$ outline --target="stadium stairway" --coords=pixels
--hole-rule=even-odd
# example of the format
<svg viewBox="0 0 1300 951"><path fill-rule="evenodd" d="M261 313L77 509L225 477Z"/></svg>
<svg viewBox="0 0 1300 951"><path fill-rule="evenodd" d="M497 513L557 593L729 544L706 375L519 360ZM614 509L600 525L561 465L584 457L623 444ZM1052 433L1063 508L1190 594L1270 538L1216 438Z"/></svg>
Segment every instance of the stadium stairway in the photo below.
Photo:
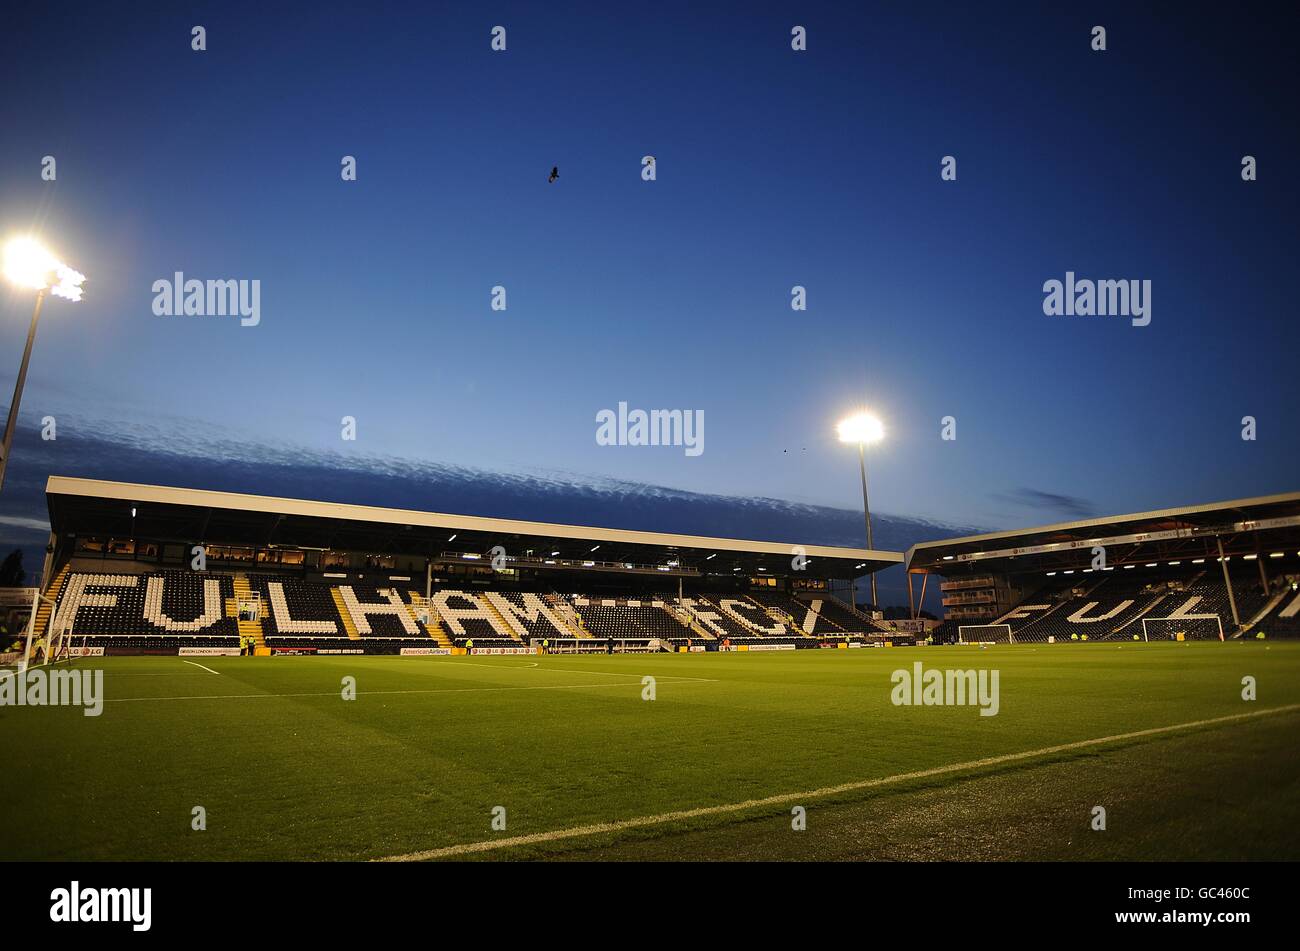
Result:
<svg viewBox="0 0 1300 951"><path fill-rule="evenodd" d="M1266 602L1264 606L1252 617L1242 625L1242 630L1233 635L1234 638L1239 638L1247 631L1251 630L1273 611L1283 600L1294 593L1288 588L1282 588Z"/></svg>
<svg viewBox="0 0 1300 951"><path fill-rule="evenodd" d="M488 597L479 597L475 599L493 619L493 625L503 637L507 636L516 641L523 643L522 638L516 633L514 629Z"/></svg>
<svg viewBox="0 0 1300 951"><path fill-rule="evenodd" d="M834 636L855 632L844 626L846 622L842 619L833 619L827 610L831 608L839 610L857 622L861 622L861 631L865 633L883 630L880 626L864 612L837 596L828 592L823 595L809 598L805 602L818 617L817 625L826 625L821 634Z"/></svg>
<svg viewBox="0 0 1300 951"><path fill-rule="evenodd" d="M836 595L827 592L823 600L834 604L852 616L867 623L874 628L876 623L867 614Z"/></svg>
<svg viewBox="0 0 1300 951"><path fill-rule="evenodd" d="M822 610L826 600L825 598L814 597L801 603L808 609L800 626L803 630L803 624L811 624L812 632L809 636L818 637L837 637L847 633L847 629L832 619L823 615Z"/></svg>
<svg viewBox="0 0 1300 951"><path fill-rule="evenodd" d="M437 643L439 647L449 649L453 647L453 643L437 616L436 611L428 610L429 619L424 625L429 634ZM406 602L408 612L419 625L420 619L417 613L417 605L412 601Z"/></svg>
<svg viewBox="0 0 1300 951"><path fill-rule="evenodd" d="M1131 633L1143 632L1142 619L1152 614L1158 606L1165 602L1169 597L1169 592L1159 594L1136 614L1112 632L1107 638L1127 637L1129 628L1135 624L1138 625L1137 630Z"/></svg>
<svg viewBox="0 0 1300 951"><path fill-rule="evenodd" d="M1036 640L1036 638L1024 638L1025 633L1047 619L1052 618L1059 611L1076 599L1072 597L1064 597L1044 613L1034 618L1017 630L1013 625L1012 635L1017 640ZM1092 597L1105 583L1109 576L1105 576L1094 585L1086 590L1082 598ZM1014 614L1016 609L1012 610L1004 618ZM1005 623L1001 619L998 623ZM1040 640L1046 640L1045 636Z"/></svg>
<svg viewBox="0 0 1300 951"><path fill-rule="evenodd" d="M58 599L69 572L69 564L65 563L56 575L46 591L44 596L48 601L43 598L38 608L35 621L34 638L40 638L47 629L54 604Z"/></svg>
<svg viewBox="0 0 1300 951"><path fill-rule="evenodd" d="M765 612L767 616L784 625L796 636L807 637L813 637L794 616L784 610L766 605L751 597L746 598Z"/></svg>
<svg viewBox="0 0 1300 951"><path fill-rule="evenodd" d="M688 624L691 630L695 632L697 635L706 640L720 640L714 633L703 627L701 623L692 615L688 615Z"/></svg>
<svg viewBox="0 0 1300 951"><path fill-rule="evenodd" d="M425 625L429 632L440 648L451 649L454 645L450 637L438 619L431 616L430 622Z"/></svg>
<svg viewBox="0 0 1300 951"><path fill-rule="evenodd" d="M341 593L337 587L331 586L330 592L340 619L349 638L360 640L360 635L356 625L347 609Z"/></svg>
<svg viewBox="0 0 1300 951"><path fill-rule="evenodd" d="M252 600L253 594L246 575L241 572L233 575L234 597L226 601L226 616L236 619L240 637L252 636L256 648L265 648L266 644L261 620L251 621L239 620L238 611L238 603L242 600Z"/></svg>
<svg viewBox="0 0 1300 951"><path fill-rule="evenodd" d="M560 595L553 593L544 593L542 598L552 612L565 626L567 633L576 638L589 638L591 635L581 627L580 617L569 603Z"/></svg>

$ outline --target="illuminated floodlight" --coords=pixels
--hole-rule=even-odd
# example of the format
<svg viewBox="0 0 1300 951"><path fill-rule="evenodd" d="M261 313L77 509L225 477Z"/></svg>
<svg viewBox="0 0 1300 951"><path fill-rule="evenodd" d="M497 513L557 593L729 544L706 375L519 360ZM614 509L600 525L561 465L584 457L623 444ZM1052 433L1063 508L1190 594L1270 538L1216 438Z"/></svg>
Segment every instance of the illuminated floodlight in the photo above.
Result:
<svg viewBox="0 0 1300 951"><path fill-rule="evenodd" d="M861 412L840 421L837 427L837 433L840 441L848 443L856 443L866 445L878 442L884 438L884 428L882 422L871 413Z"/></svg>
<svg viewBox="0 0 1300 951"><path fill-rule="evenodd" d="M83 292L82 285L86 279L84 275L60 261L46 248L30 236L11 239L5 246L3 271L6 279L18 287L36 291L49 290L51 294L72 301L81 301Z"/></svg>
<svg viewBox="0 0 1300 951"><path fill-rule="evenodd" d="M0 442L0 487L2 487L10 456L25 382L43 303L47 292L70 301L81 301L85 276L63 263L45 247L30 236L12 238L4 246L0 264L4 276L9 282L22 289L36 292L31 323L21 361L13 398L9 403L7 419Z"/></svg>

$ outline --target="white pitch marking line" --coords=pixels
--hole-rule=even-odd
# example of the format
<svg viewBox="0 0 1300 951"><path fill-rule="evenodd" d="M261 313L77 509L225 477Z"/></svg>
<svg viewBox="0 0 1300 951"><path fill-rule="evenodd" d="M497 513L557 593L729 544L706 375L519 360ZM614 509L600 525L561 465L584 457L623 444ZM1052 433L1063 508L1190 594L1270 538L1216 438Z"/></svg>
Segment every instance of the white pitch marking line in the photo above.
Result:
<svg viewBox="0 0 1300 951"><path fill-rule="evenodd" d="M417 694L440 694L464 692L546 690L589 689L619 687L640 687L639 683L605 683L595 684L508 686L466 687L402 690L363 690L358 692L358 696L371 696ZM197 695L191 696L107 698L103 702L133 702L254 699L320 697L335 697L339 695L338 691L324 692L244 694L234 695ZM713 681L682 680L670 682L669 686L717 682Z"/></svg>
<svg viewBox="0 0 1300 951"><path fill-rule="evenodd" d="M219 672L215 671L210 668L196 662L190 661L184 661L184 662L200 668L210 673L219 675Z"/></svg>
<svg viewBox="0 0 1300 951"><path fill-rule="evenodd" d="M597 675L641 678L645 673L625 672L614 672L594 670L547 667L541 667L535 663L529 666L490 664L471 662L464 662L457 666L476 666L496 669L525 670L537 669L542 672L564 672L581 673L589 675ZM687 677L678 675L666 674L664 675L654 675L657 681L670 682L721 682L717 679L711 678Z"/></svg>
<svg viewBox="0 0 1300 951"><path fill-rule="evenodd" d="M874 779L858 781L801 792L781 794L729 804L710 806L512 837L492 839L385 857L374 860L382 862L417 861L451 857L641 828L707 816L732 813L814 799L973 769L990 767L1115 742L1135 739L1204 726L1223 724L1266 715L1299 711L1300 703L1284 706L1085 740L1022 752L1007 754Z"/></svg>

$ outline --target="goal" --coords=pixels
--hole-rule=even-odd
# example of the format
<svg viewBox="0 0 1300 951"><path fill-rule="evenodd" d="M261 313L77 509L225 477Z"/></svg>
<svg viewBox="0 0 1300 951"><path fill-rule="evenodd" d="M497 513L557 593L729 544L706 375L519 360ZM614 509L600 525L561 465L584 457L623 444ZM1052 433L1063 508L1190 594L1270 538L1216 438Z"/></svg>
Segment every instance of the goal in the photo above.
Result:
<svg viewBox="0 0 1300 951"><path fill-rule="evenodd" d="M988 624L984 625L958 625L959 643L1014 643L1014 638L1010 624Z"/></svg>
<svg viewBox="0 0 1300 951"><path fill-rule="evenodd" d="M1222 621L1218 614L1190 614L1181 616L1158 618L1142 618L1144 640L1148 641L1159 640L1177 640L1180 633L1184 640L1224 640Z"/></svg>
<svg viewBox="0 0 1300 951"><path fill-rule="evenodd" d="M45 663L48 655L45 631L37 629L37 619L42 602L49 603L52 613L54 605L38 588L0 588L0 620L8 634L0 644L0 670L16 669L20 671L35 663Z"/></svg>

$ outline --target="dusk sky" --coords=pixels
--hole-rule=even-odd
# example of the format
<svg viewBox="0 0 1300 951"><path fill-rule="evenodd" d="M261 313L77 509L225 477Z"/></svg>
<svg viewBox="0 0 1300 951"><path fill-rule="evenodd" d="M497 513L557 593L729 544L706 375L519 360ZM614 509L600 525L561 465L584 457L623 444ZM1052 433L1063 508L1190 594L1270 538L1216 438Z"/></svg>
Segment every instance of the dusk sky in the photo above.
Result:
<svg viewBox="0 0 1300 951"><path fill-rule="evenodd" d="M313 5L289 14L264 4L34 6L7 15L0 46L0 238L33 231L88 278L84 302L46 302L0 512L0 544L42 544L43 485L50 472L334 499L349 472L389 460L469 470L461 486L503 474L550 485L651 487L625 517L607 496L601 523L652 528L661 488L729 500L707 533L765 538L764 506L786 502L841 511L843 529L807 541L862 544L856 451L835 441L835 420L864 403L884 420L888 437L869 454L872 508L886 516L994 530L1297 489L1300 334L1294 314L1298 145L1292 36L1246 13L1150 15L1121 4L1091 4L1060 14L1030 6L996 24L965 4L897 5L882 11L817 4L587 4ZM260 324L243 328L236 317L155 317L153 283L180 271L188 278L261 281ZM597 446L595 415L619 405L703 411L705 448ZM1043 283L1078 277L1151 281L1151 320L1045 316ZM7 406L30 317L32 294L0 289L0 407ZM346 500L459 512L454 492L384 494L377 484ZM323 477L285 481L282 463L309 456ZM562 511L540 505L487 513L554 519ZM58 447L40 444L43 416L58 420ZM793 25L807 27L807 52L790 50ZM807 311L791 310L792 286L807 287ZM1107 50L1089 48L1093 25L1107 27ZM340 439L341 417L357 418L356 442ZM1241 180L1244 155L1258 159L1258 181ZM508 310L490 309L492 286L506 287ZM207 51L191 50L193 25L207 28ZM957 181L940 180L943 156L956 157ZM507 51L492 52L490 30L506 27ZM956 417L957 440L940 439L942 417ZM356 156L357 181L340 179L345 155ZM57 181L41 180L44 156L56 157ZM656 157L657 180L641 180L644 155ZM1257 439L1241 439L1243 416L1257 418ZM242 447L239 470L223 464L230 446Z"/></svg>

